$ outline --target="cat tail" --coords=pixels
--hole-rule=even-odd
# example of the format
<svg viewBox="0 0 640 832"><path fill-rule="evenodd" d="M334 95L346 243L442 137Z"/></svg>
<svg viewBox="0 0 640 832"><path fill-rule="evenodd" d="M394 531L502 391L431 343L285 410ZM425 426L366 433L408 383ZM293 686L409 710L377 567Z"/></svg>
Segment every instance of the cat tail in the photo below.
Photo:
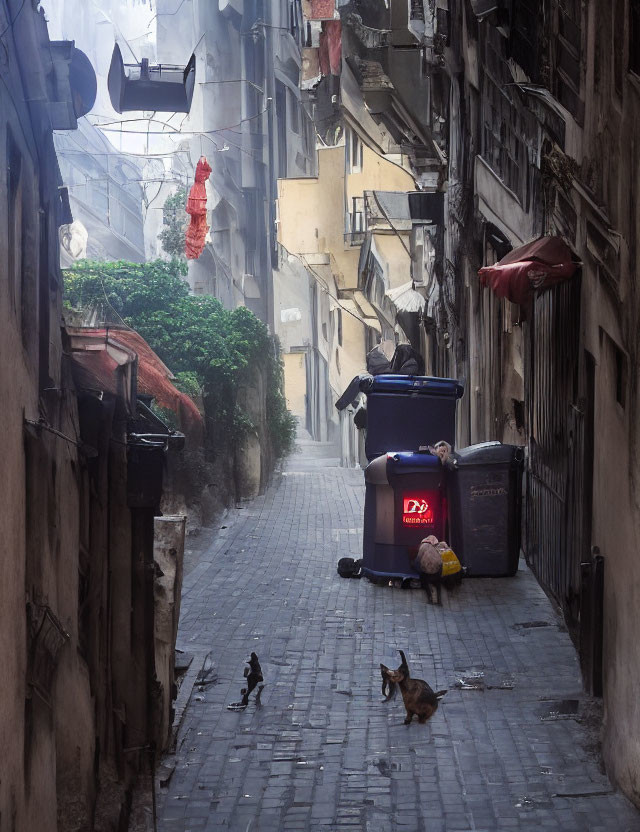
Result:
<svg viewBox="0 0 640 832"><path fill-rule="evenodd" d="M409 672L409 668L407 660L405 654L402 650L398 650L401 656L402 662L401 667L405 670L408 675Z"/></svg>

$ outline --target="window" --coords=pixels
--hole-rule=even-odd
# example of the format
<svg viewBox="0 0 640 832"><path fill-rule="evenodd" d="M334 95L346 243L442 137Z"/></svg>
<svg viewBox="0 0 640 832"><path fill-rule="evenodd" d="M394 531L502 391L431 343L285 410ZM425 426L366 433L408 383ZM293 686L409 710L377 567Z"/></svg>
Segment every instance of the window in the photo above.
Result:
<svg viewBox="0 0 640 832"><path fill-rule="evenodd" d="M615 363L615 383L616 401L623 409L626 404L627 374L627 364L625 354L614 343Z"/></svg>
<svg viewBox="0 0 640 832"><path fill-rule="evenodd" d="M288 4L289 32L296 39L299 31L298 4L295 2Z"/></svg>
<svg viewBox="0 0 640 832"><path fill-rule="evenodd" d="M553 91L561 104L569 110L578 122L582 122L584 114L584 103L581 97L582 64L581 57L583 53L582 42L582 0L554 0L555 23Z"/></svg>
<svg viewBox="0 0 640 832"><path fill-rule="evenodd" d="M347 171L350 173L361 173L363 166L363 145L361 139L355 131L348 129L346 138Z"/></svg>
<svg viewBox="0 0 640 832"><path fill-rule="evenodd" d="M512 403L514 419L516 428L519 431L524 430L525 426L525 412L524 401L512 399Z"/></svg>
<svg viewBox="0 0 640 832"><path fill-rule="evenodd" d="M343 341L342 318L342 309L337 309L337 330L338 342L339 346L343 346Z"/></svg>
<svg viewBox="0 0 640 832"><path fill-rule="evenodd" d="M352 210L351 231L357 233L365 231L364 212L364 197L352 197Z"/></svg>
<svg viewBox="0 0 640 832"><path fill-rule="evenodd" d="M366 223L364 205L364 197L353 197L352 200L351 212L346 215L346 231L350 238L349 241L353 246L362 243L366 229Z"/></svg>
<svg viewBox="0 0 640 832"><path fill-rule="evenodd" d="M287 88L287 109L289 110L290 128L296 134L300 134L300 123L299 102L292 90Z"/></svg>
<svg viewBox="0 0 640 832"><path fill-rule="evenodd" d="M528 194L529 158L527 142L527 136L536 137L536 131L533 116L515 104L508 93L497 84L488 70L484 75L483 130L482 156L492 169L518 198L525 209L528 209Z"/></svg>
<svg viewBox="0 0 640 832"><path fill-rule="evenodd" d="M287 174L287 134L288 130L287 125L287 90L284 84L280 81L276 81L276 110L277 132L278 162L278 178L286 178Z"/></svg>
<svg viewBox="0 0 640 832"><path fill-rule="evenodd" d="M7 207L8 229L8 276L10 299L15 312L21 302L19 295L20 277L22 270L21 256L22 250L22 217L23 213L22 200L22 157L19 149L10 131L7 129L6 143L7 161Z"/></svg>
<svg viewBox="0 0 640 832"><path fill-rule="evenodd" d="M619 33L624 32L625 0L615 0L614 13L614 23L612 33L612 39L611 52L613 59L613 73L615 90L618 97L622 97L623 79L623 50L620 46L619 39Z"/></svg>
<svg viewBox="0 0 640 832"><path fill-rule="evenodd" d="M315 153L315 126L313 121L304 108L302 109L303 127L303 146L305 154L309 157L313 157Z"/></svg>
<svg viewBox="0 0 640 832"><path fill-rule="evenodd" d="M245 214L245 218L246 226L248 233L243 234L245 246L245 274L254 275L259 272L258 261L258 250L257 229L261 228L264 222L264 205L261 196L256 189L252 189L244 188ZM279 205L276 201L276 217Z"/></svg>
<svg viewBox="0 0 640 832"><path fill-rule="evenodd" d="M629 70L635 74L640 76L640 0L630 0L629 42ZM618 31L624 31L623 27Z"/></svg>

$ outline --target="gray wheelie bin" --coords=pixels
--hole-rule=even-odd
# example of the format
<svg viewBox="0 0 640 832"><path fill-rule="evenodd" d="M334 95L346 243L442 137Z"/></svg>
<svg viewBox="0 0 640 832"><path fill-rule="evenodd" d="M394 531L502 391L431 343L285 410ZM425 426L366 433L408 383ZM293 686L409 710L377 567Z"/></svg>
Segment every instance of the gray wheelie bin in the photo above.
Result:
<svg viewBox="0 0 640 832"><path fill-rule="evenodd" d="M454 551L467 571L467 576L486 576L497 577L514 575L518 568L521 534L522 479L524 460L524 448L495 442L487 442L460 449L449 459L447 476L449 500L450 542Z"/></svg>

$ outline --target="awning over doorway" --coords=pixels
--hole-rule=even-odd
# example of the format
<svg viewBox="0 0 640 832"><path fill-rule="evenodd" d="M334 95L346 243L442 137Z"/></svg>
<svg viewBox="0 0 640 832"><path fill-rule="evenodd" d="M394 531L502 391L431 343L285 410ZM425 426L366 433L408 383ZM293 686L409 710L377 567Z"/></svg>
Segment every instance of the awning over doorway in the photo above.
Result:
<svg viewBox="0 0 640 832"><path fill-rule="evenodd" d="M521 305L527 305L534 291L549 288L557 283L572 278L579 264L573 260L572 252L562 239L556 236L546 236L511 251L495 265L481 268L478 273L482 285L490 288L497 296Z"/></svg>

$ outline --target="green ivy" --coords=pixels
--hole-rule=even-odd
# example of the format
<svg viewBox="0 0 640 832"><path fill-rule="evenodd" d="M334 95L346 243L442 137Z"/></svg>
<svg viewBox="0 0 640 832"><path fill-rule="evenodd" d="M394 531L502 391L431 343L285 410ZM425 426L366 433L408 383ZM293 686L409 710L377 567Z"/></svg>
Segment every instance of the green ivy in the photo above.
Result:
<svg viewBox="0 0 640 832"><path fill-rule="evenodd" d="M191 296L185 280L186 264L175 259L169 262L158 260L146 263L79 261L65 272L65 303L72 308L95 311L101 320L129 325L142 336L177 377L178 387L194 398L201 394L205 402L208 434L213 445L219 447L244 435L255 427L237 405L238 387L249 379L252 366L262 366L267 379L266 420L275 455L280 457L292 449L296 423L287 410L283 392L283 369L278 345L268 332L267 327L245 307L227 311L213 296Z"/></svg>
<svg viewBox="0 0 640 832"><path fill-rule="evenodd" d="M179 372L175 375L174 384L179 390L189 396L195 401L203 394L203 390L200 378L196 372L184 371L183 372Z"/></svg>

